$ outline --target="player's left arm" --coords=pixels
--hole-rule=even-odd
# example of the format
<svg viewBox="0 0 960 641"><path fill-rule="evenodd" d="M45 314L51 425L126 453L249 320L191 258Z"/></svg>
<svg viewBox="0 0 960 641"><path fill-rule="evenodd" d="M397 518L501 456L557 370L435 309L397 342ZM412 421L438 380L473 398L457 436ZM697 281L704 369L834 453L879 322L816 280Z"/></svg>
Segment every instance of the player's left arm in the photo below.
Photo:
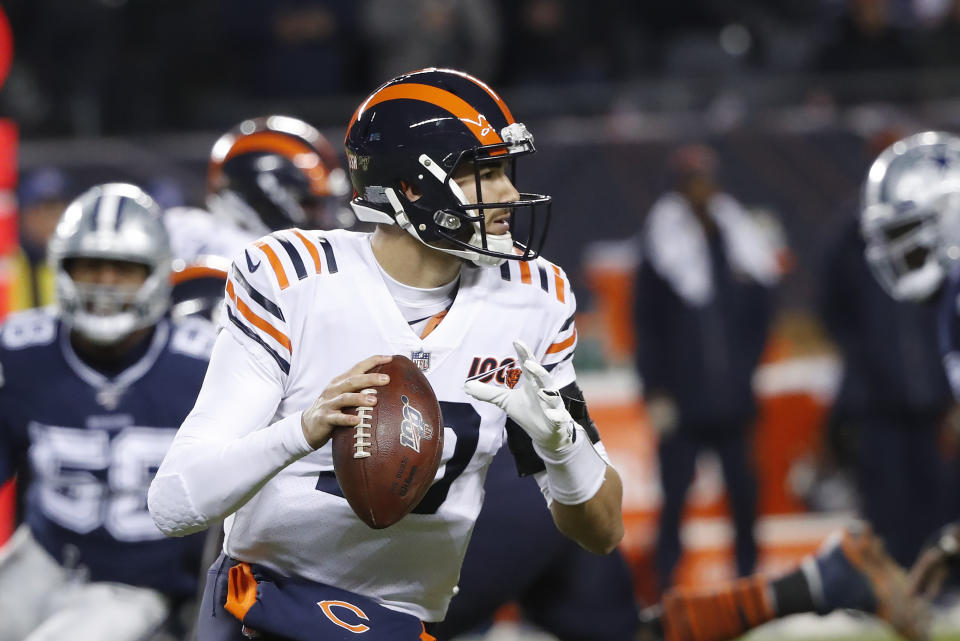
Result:
<svg viewBox="0 0 960 641"><path fill-rule="evenodd" d="M550 508L554 521L560 531L592 552L604 554L613 550L623 537L622 506L622 482L616 470L607 460L605 456L601 456L604 460L605 467L602 483L594 496L582 503L568 504L555 500L551 503ZM576 425L583 430L576 432L578 436L586 436L598 454L606 454L595 426L590 418L579 386L574 382L559 390L564 405ZM550 483L550 467L547 465L547 482Z"/></svg>

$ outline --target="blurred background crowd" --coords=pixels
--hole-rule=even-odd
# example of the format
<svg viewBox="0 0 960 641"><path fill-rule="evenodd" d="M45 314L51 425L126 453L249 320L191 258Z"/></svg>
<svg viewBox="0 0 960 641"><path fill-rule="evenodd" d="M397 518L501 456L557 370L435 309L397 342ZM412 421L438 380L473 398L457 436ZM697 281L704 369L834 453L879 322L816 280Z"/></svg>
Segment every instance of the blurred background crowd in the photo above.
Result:
<svg viewBox="0 0 960 641"><path fill-rule="evenodd" d="M592 0L3 0L16 45L12 68L0 95L0 115L17 123L20 260L41 266L46 239L63 205L95 181L131 180L145 187L163 206L202 205L210 146L219 134L249 116L284 112L316 125L336 144L358 100L390 76L425 66L453 66L490 81L537 138L538 154L520 164L520 188L552 194L554 218L544 253L567 269L578 292L581 336L576 360L588 399L625 481L628 536L625 543L640 593L654 598L658 585L643 577L697 581L781 565L815 542L828 526L815 516L791 531L794 515L861 513L874 522L901 563L910 564L927 532L960 514L953 492L960 463L960 422L937 356L932 310L892 302L865 268L857 225L860 187L872 159L897 138L926 129L960 130L960 0L680 0L652 3ZM681 257L659 248L654 212L689 207L691 243ZM715 305L697 304L697 286L676 275L694 263L713 266ZM694 351L689 334L669 337L676 349L658 357L649 348L666 329L705 328ZM15 293L14 309L43 301L41 275ZM718 226L703 214L719 196L732 222ZM677 421L685 402L723 420ZM694 382L662 365L673 358L673 368L702 373ZM681 522L717 523L724 527L681 530ZM652 559L652 541L670 542Z"/></svg>
<svg viewBox="0 0 960 641"><path fill-rule="evenodd" d="M959 81L948 71L960 65L960 6L955 0L790 0L727 2L704 0L664 3L556 0L293 0L274 2L207 0L11 0L4 3L17 37L16 63L3 97L3 107L31 135L94 135L218 127L281 101L321 127L341 127L354 97L398 73L427 63L469 70L511 96L527 119L542 115L613 115L618 112L706 109L728 122L743 110L774 104L854 102L868 98L909 102L952 95ZM548 89L552 100L537 99Z"/></svg>

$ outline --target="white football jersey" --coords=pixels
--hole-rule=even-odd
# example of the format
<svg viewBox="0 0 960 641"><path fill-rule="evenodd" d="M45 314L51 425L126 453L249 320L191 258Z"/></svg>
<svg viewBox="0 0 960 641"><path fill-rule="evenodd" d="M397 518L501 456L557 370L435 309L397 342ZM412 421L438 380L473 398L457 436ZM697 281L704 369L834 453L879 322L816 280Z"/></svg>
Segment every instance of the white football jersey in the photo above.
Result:
<svg viewBox="0 0 960 641"><path fill-rule="evenodd" d="M441 404L445 430L442 460L435 482L415 511L387 529L373 530L356 517L335 483L330 443L283 468L226 521L225 552L236 558L368 596L427 621L442 620L455 589L472 526L481 508L485 470L504 439L506 414L496 406L471 398L462 390L466 378L490 372L484 381L505 385L506 367L515 360L514 339L523 338L561 387L574 381L572 358L577 339L574 322L575 300L564 271L543 259L527 263L508 261L499 268L464 267L454 302L441 322L424 339L414 333L396 306L378 269L367 232L293 230L269 234L241 252L232 265L222 325L251 352L267 356L283 393L275 418L287 416L309 407L330 381L359 361L373 354L401 354L421 365Z"/></svg>
<svg viewBox="0 0 960 641"><path fill-rule="evenodd" d="M370 234L345 231L316 232L293 229L267 235L238 253L230 269L222 327L197 404L181 428L151 488L150 509L159 527L169 534L184 534L207 526L219 514L226 514L224 551L232 557L361 594L430 622L442 619L456 587L469 536L481 507L485 470L504 439L506 414L494 405L471 398L462 389L467 377L504 385L515 358L513 339L523 338L561 387L574 381L572 358L578 335L573 320L576 304L567 278L559 268L542 259L527 263L509 261L498 268L464 267L456 297L441 322L422 338L411 330L389 292L370 245ZM335 480L330 443L314 452L305 441L299 417L334 378L373 354L402 354L422 366L443 411L444 449L436 479L420 504L399 522L380 531L369 528L352 511Z"/></svg>

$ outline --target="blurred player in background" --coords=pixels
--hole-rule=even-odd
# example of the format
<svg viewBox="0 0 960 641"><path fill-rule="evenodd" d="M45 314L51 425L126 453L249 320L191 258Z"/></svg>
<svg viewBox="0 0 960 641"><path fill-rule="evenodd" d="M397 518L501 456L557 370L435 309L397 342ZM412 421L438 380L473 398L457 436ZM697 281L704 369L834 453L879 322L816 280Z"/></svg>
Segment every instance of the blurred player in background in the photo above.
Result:
<svg viewBox="0 0 960 641"><path fill-rule="evenodd" d="M940 451L941 427L953 401L941 361L937 340L937 306L892 297L873 275L881 261L877 253L878 233L870 228L870 262L865 253L867 243L861 230L858 197L856 204L846 203L839 216L841 222L826 243L819 293L820 315L843 360L843 379L831 408L831 428L838 437L849 439L852 466L856 473L860 510L897 562L907 566L914 562L926 537L943 523L944 459ZM883 132L866 145L871 160L904 134Z"/></svg>
<svg viewBox="0 0 960 641"><path fill-rule="evenodd" d="M115 183L95 186L75 199L64 211L50 244L50 262L56 278L57 309L38 309L9 316L0 333L0 482L18 474L28 488L21 526L0 554L0 639L39 641L61 639L117 641L143 639L163 625L175 607L194 596L201 541L198 537L168 540L153 523L146 507L146 491L155 471L200 388L213 340L212 326L199 318L174 324L168 318L171 254L159 209L148 195L134 185Z"/></svg>
<svg viewBox="0 0 960 641"><path fill-rule="evenodd" d="M899 140L882 152L873 163L864 182L861 215L861 229L866 241L865 255L876 279L893 299L938 306L937 328L940 350L948 380L956 400L960 401L960 137L947 132L925 131ZM956 570L960 555L960 528L952 524L934 534L910 573L916 592L932 595L939 589L949 569ZM942 519L959 519L960 511L956 498L960 476L954 468L946 495L953 499L945 505ZM956 409L942 427L955 432L960 429Z"/></svg>
<svg viewBox="0 0 960 641"><path fill-rule="evenodd" d="M539 257L550 197L518 192L514 186L515 158L535 152L531 135L487 85L459 71L428 69L392 79L360 105L348 128L347 147L358 218L378 225L374 233L290 231L272 234L238 253L231 268L225 319L201 394L151 486L148 505L159 527L173 536L198 531L227 516L224 552L208 573L198 632L199 641L237 641L257 634L310 641L364 634L367 639L433 639L423 623L441 621L456 590L461 561L482 501L484 470L506 439L521 472L534 475L560 530L594 553L609 553L622 538L621 487L587 411L571 363L576 344L575 299L563 271ZM924 639L923 609L903 594L904 579L873 536L851 532L791 573L775 579L753 577L707 594L668 593L663 609L644 618L646 636L674 641L729 639L762 622L791 613L851 607L880 613L912 639ZM414 512L386 530L371 530L357 518L339 492L327 443L334 428L355 426L359 419L343 410L377 403L371 389L388 382L367 370L391 358L369 353L410 353L421 363L440 400L447 430L440 476ZM496 361L494 370L479 372L481 362Z"/></svg>
<svg viewBox="0 0 960 641"><path fill-rule="evenodd" d="M218 313L230 258L247 244L273 231L294 227L309 229L332 229L351 226L356 220L346 204L350 189L349 181L332 146L320 132L302 120L280 114L245 120L220 137L212 147L208 167L206 209L175 207L165 211L164 220L171 238L174 255L173 315L197 314L213 316Z"/></svg>
<svg viewBox="0 0 960 641"><path fill-rule="evenodd" d="M309 229L332 229L348 227L356 220L345 204L350 190L349 181L332 146L318 130L301 120L289 116L271 115L243 121L219 138L212 147L208 168L206 210L184 207L168 209L164 215L175 257L190 263L197 257L209 255L231 257L250 242L273 231L294 227Z"/></svg>

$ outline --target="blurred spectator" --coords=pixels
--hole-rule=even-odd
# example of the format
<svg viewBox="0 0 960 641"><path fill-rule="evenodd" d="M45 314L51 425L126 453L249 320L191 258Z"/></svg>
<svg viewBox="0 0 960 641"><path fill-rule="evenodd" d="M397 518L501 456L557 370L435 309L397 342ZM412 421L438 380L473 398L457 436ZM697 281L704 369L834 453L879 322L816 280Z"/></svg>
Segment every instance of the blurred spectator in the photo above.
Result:
<svg viewBox="0 0 960 641"><path fill-rule="evenodd" d="M191 116L197 91L209 91L224 75L208 71L224 67L217 55L221 49L209 2L182 0L12 0L3 3L14 30L18 81L6 87L18 96L7 100L13 115L24 130L46 133L99 135L106 133L180 126Z"/></svg>
<svg viewBox="0 0 960 641"><path fill-rule="evenodd" d="M880 71L913 67L917 61L916 52L910 47L903 34L890 20L888 0L849 0L846 13L839 20L836 30L821 48L815 64L818 71L831 72L847 72Z"/></svg>
<svg viewBox="0 0 960 641"><path fill-rule="evenodd" d="M638 329L638 367L643 383L649 421L660 437L659 460L664 497L659 526L656 565L661 591L672 585L672 574L681 554L679 530L686 494L693 478L697 456L706 449L716 452L722 464L735 526L737 572L744 577L754 570L757 554L754 532L757 490L751 451L751 436L756 406L751 380L762 353L771 319L772 288L780 280L777 251L767 234L733 197L722 192L715 179L716 157L711 148L690 144L675 151L670 162L675 185L652 206L641 237L644 260L638 278L636 321Z"/></svg>
<svg viewBox="0 0 960 641"><path fill-rule="evenodd" d="M352 0L330 0L320 3L313 0L283 0L276 2L263 2L259 0L240 0L231 2L222 2L221 11L225 34L225 42L231 62L228 70L233 86L250 97L273 98L328 96L366 86L361 63L364 48L358 41L358 26L359 3Z"/></svg>
<svg viewBox="0 0 960 641"><path fill-rule="evenodd" d="M934 28L922 36L922 52L924 66L931 68L960 68L960 0L952 0L949 11Z"/></svg>
<svg viewBox="0 0 960 641"><path fill-rule="evenodd" d="M493 0L367 0L363 4L361 27L367 46L372 54L371 62L374 84L383 81L405 72L426 67L444 67L460 69L481 77L492 77L499 63L501 26L498 8Z"/></svg>
<svg viewBox="0 0 960 641"><path fill-rule="evenodd" d="M19 211L18 219L20 250L14 260L14 275L10 309L17 310L46 305L53 301L54 279L46 263L47 242L53 234L59 219L73 194L70 180L65 172L55 167L42 167L21 176L17 192Z"/></svg>
<svg viewBox="0 0 960 641"><path fill-rule="evenodd" d="M595 0L591 2L582 2L575 0L507 0L502 3L504 34L503 79L510 84L531 84L563 83L611 80L612 69L617 65L615 52L623 23L617 10L620 4L610 0Z"/></svg>

